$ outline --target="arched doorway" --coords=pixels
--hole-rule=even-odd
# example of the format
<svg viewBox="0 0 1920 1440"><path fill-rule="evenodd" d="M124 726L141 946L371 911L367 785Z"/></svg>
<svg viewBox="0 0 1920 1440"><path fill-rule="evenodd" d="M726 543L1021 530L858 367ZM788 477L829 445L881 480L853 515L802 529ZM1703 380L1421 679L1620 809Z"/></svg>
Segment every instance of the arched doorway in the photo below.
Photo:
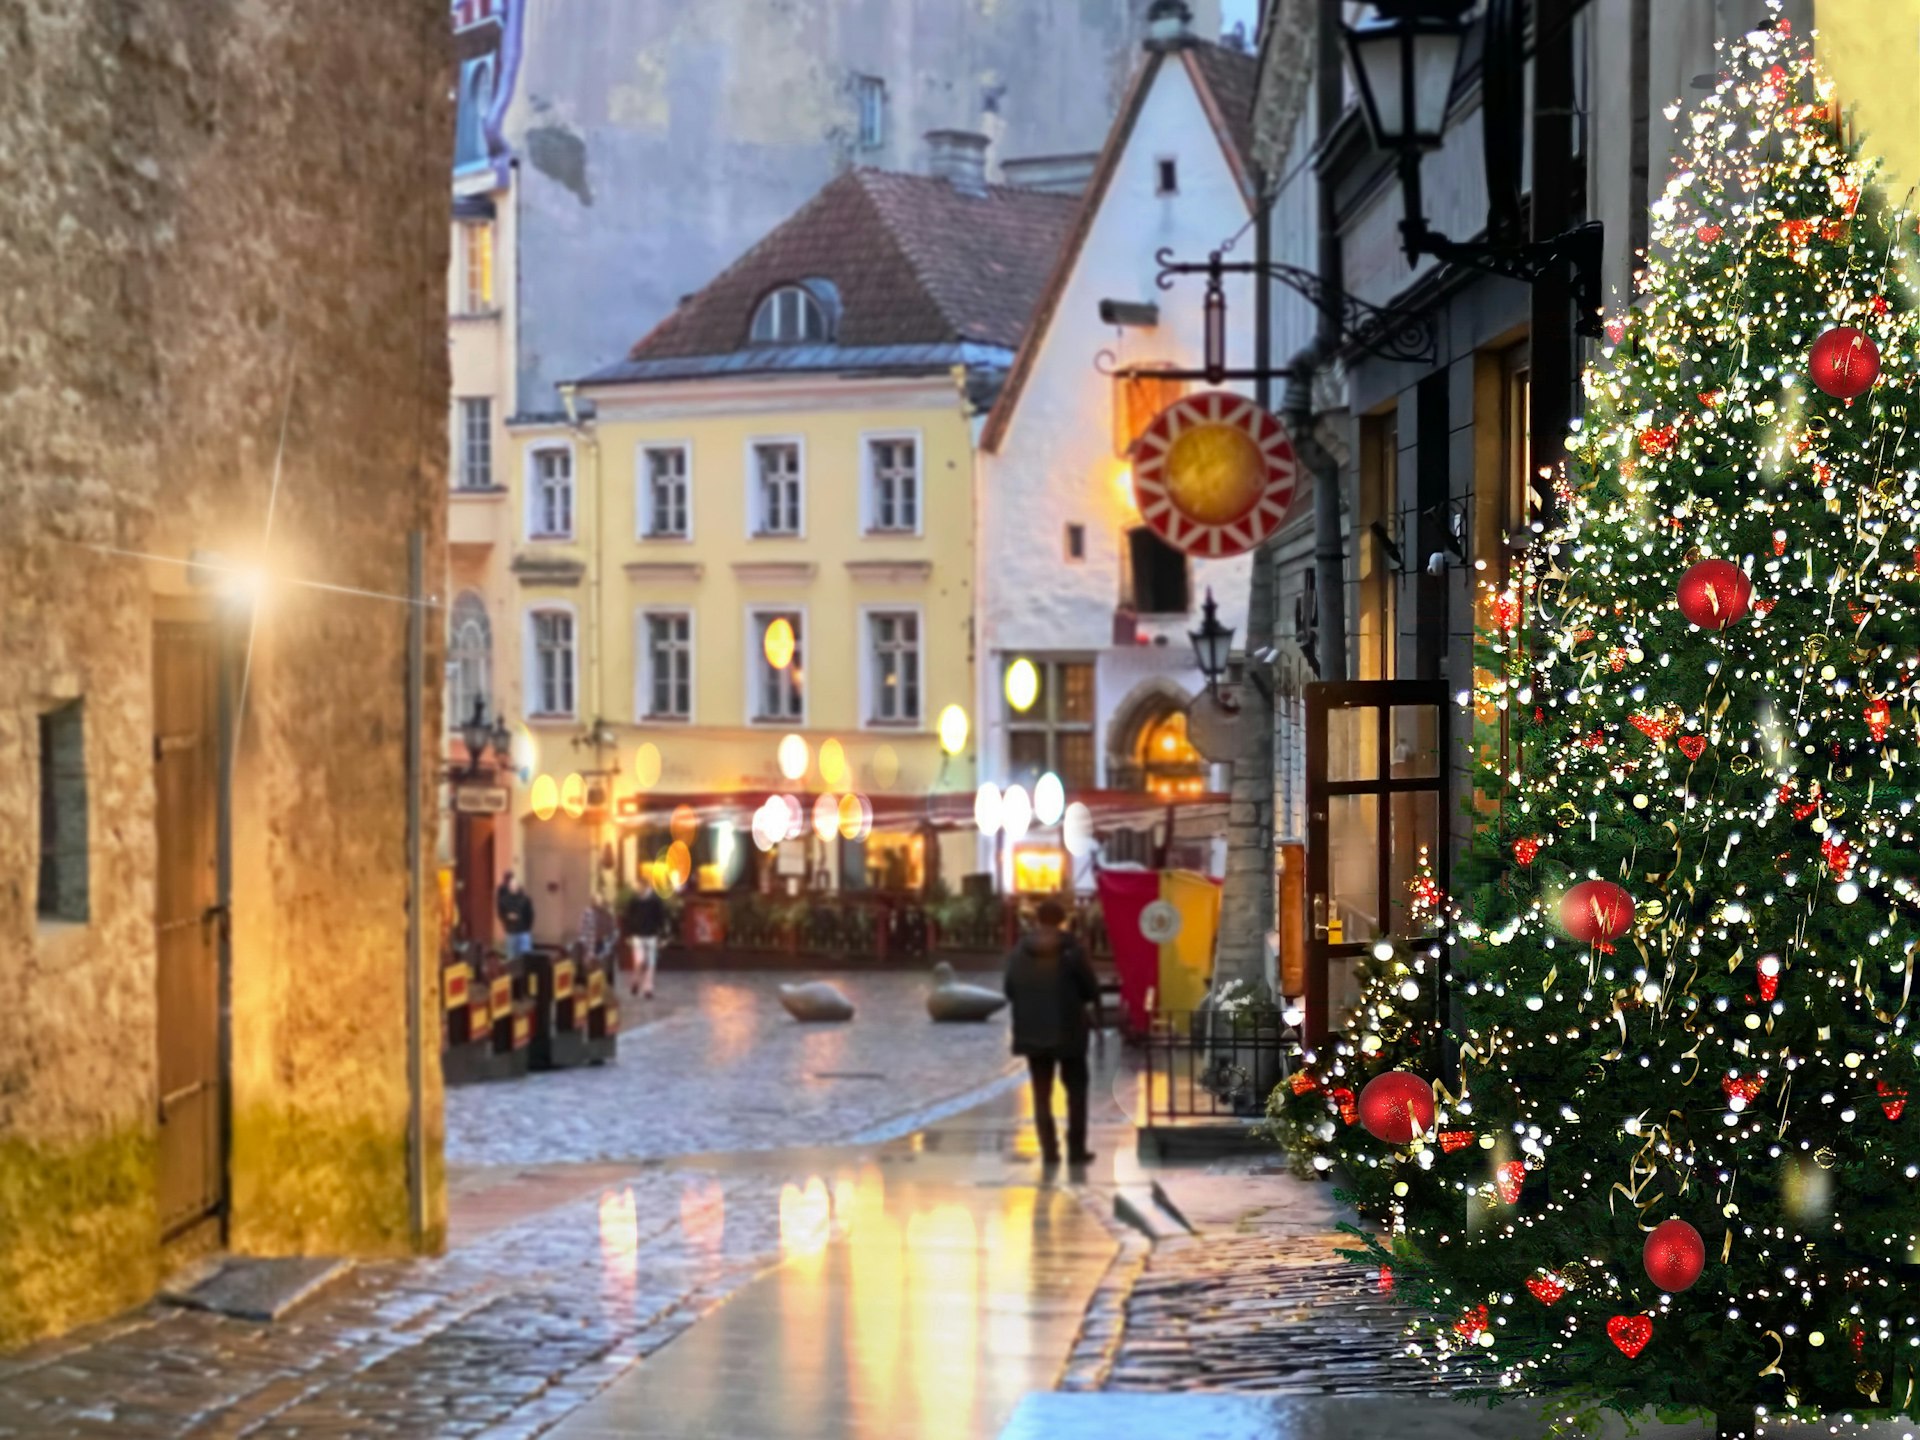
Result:
<svg viewBox="0 0 1920 1440"><path fill-rule="evenodd" d="M1191 697L1172 681L1158 680L1138 693L1123 708L1109 733L1108 784L1111 789L1140 791L1168 801L1203 795L1208 790L1209 765L1188 737L1186 708Z"/></svg>

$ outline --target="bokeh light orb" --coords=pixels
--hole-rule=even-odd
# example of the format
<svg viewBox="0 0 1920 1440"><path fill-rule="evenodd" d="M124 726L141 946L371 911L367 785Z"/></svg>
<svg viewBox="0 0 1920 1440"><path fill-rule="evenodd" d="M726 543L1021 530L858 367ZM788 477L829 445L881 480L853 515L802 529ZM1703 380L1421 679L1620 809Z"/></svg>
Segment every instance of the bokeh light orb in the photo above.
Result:
<svg viewBox="0 0 1920 1440"><path fill-rule="evenodd" d="M666 849L661 858L661 867L672 888L677 891L686 885L692 873L692 862L690 848L686 843L675 839Z"/></svg>
<svg viewBox="0 0 1920 1440"><path fill-rule="evenodd" d="M818 755L818 765L821 781L825 786L836 789L844 786L848 776L848 765L845 750L841 742L833 737L822 742Z"/></svg>
<svg viewBox="0 0 1920 1440"><path fill-rule="evenodd" d="M789 733L778 743L777 762L781 775L791 782L799 782L807 773L811 764L810 748L805 738L796 733Z"/></svg>
<svg viewBox="0 0 1920 1440"><path fill-rule="evenodd" d="M989 781L981 783L976 792L974 812L977 827L982 835L992 836L1000 830L1002 822L1003 799L999 786Z"/></svg>
<svg viewBox="0 0 1920 1440"><path fill-rule="evenodd" d="M536 818L542 821L550 820L559 809L559 786L551 775L542 774L532 784L529 799L530 807Z"/></svg>
<svg viewBox="0 0 1920 1440"><path fill-rule="evenodd" d="M1002 796L1001 817L1001 826L1010 842L1017 842L1025 836L1030 828L1034 813L1031 799L1024 787L1016 784L1007 788Z"/></svg>
<svg viewBox="0 0 1920 1440"><path fill-rule="evenodd" d="M1042 775L1036 783L1033 795L1033 817L1043 827L1050 827L1060 823L1065 813L1066 801L1064 786L1058 775L1049 772Z"/></svg>
<svg viewBox="0 0 1920 1440"><path fill-rule="evenodd" d="M785 670L792 664L797 648L796 636L790 621L784 617L778 617L767 625L763 638L763 653L769 664L776 670Z"/></svg>
<svg viewBox="0 0 1920 1440"><path fill-rule="evenodd" d="M1038 669L1031 660L1022 657L1017 659L1008 667L1004 681L1005 694L1009 704L1016 712L1025 713L1033 707L1039 697L1040 679Z"/></svg>
<svg viewBox="0 0 1920 1440"><path fill-rule="evenodd" d="M568 775L560 788L560 808L571 818L578 819L584 815L586 808L586 783L584 778L578 771Z"/></svg>
<svg viewBox="0 0 1920 1440"><path fill-rule="evenodd" d="M881 790L891 790L899 780L901 768L899 757L891 745L882 744L875 753L871 766L873 776L876 786Z"/></svg>
<svg viewBox="0 0 1920 1440"><path fill-rule="evenodd" d="M634 762L634 777L637 784L643 790L652 788L660 781L662 770L662 758L658 747L651 742L643 742L636 750Z"/></svg>
<svg viewBox="0 0 1920 1440"><path fill-rule="evenodd" d="M847 840L861 840L871 833L873 814L871 802L863 794L849 793L839 798L839 833Z"/></svg>
<svg viewBox="0 0 1920 1440"><path fill-rule="evenodd" d="M938 722L938 735L942 749L949 757L956 757L964 751L969 733L969 721L965 709L957 704L950 704L941 711Z"/></svg>
<svg viewBox="0 0 1920 1440"><path fill-rule="evenodd" d="M670 818L669 829L674 841L690 847L698 833L700 822L699 815L690 805L680 804L674 810Z"/></svg>
<svg viewBox="0 0 1920 1440"><path fill-rule="evenodd" d="M1092 851L1094 843L1093 817L1088 805L1076 801L1066 807L1062 823L1062 841L1069 854L1076 858L1083 858Z"/></svg>
<svg viewBox="0 0 1920 1440"><path fill-rule="evenodd" d="M822 792L814 802L812 820L814 832L823 842L831 840L840 830L841 797Z"/></svg>

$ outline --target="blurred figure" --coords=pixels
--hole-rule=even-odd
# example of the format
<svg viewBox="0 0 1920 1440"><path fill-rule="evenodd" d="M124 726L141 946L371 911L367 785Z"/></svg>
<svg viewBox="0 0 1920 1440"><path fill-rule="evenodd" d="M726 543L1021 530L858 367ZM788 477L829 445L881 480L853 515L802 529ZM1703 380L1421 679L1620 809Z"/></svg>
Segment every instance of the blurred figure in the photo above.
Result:
<svg viewBox="0 0 1920 1440"><path fill-rule="evenodd" d="M1046 1165L1057 1165L1061 1157L1052 1104L1056 1072L1066 1092L1068 1113L1068 1162L1083 1166L1095 1157L1087 1148L1089 1070L1086 1056L1091 1029L1105 1028L1098 983L1082 947L1061 931L1067 915L1059 903L1049 900L1038 905L1033 926L1007 957L1004 986L1012 1007L1012 1053L1027 1058L1032 1084L1036 1133Z"/></svg>
<svg viewBox="0 0 1920 1440"><path fill-rule="evenodd" d="M611 968L618 939L618 930L614 917L601 892L596 890L590 903L583 912L579 929L579 943L589 963Z"/></svg>
<svg viewBox="0 0 1920 1440"><path fill-rule="evenodd" d="M621 929L628 948L628 968L630 972L630 993L643 994L645 999L652 1000L660 945L669 923L667 907L652 884L643 879L641 885L628 899L621 918Z"/></svg>
<svg viewBox="0 0 1920 1440"><path fill-rule="evenodd" d="M523 958L532 951L531 933L534 923L534 904L522 886L516 872L508 871L503 878L496 897L496 911L505 932L507 957L511 960Z"/></svg>

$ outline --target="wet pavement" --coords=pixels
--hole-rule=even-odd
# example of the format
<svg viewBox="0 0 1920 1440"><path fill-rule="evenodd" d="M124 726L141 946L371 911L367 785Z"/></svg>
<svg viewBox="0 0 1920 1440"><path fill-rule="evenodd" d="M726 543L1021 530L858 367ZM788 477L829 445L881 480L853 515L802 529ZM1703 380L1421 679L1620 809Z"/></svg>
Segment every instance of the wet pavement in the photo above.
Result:
<svg viewBox="0 0 1920 1440"><path fill-rule="evenodd" d="M777 976L765 973L712 974L662 973L653 1005L623 994L620 1057L613 1065L549 1073L449 1091L446 1110L448 1163L452 1166L522 1166L671 1157L710 1152L826 1145L875 1138L904 1118L964 1095L1006 1071L1010 1063L1005 1018L976 1025L933 1025L925 1012L926 979L902 972ZM839 986L857 1006L854 1022L842 1025L800 1025L780 1007L776 990L780 979L826 979Z"/></svg>

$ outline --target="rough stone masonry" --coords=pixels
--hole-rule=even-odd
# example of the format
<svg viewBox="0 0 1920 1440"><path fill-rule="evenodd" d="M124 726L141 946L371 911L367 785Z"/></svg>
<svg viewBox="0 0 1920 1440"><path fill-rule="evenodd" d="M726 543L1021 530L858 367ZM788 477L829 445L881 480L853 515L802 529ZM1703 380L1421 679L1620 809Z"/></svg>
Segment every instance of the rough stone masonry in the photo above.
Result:
<svg viewBox="0 0 1920 1440"><path fill-rule="evenodd" d="M399 1253L413 1245L407 1192L405 1010L407 896L404 768L409 744L431 757L440 722L438 682L429 683L420 733L405 726L406 604L378 597L405 591L408 532L424 530L431 576L444 553L446 180L451 140L445 0L342 5L256 0L14 0L0 9L0 564L0 1347L142 1298L170 1260L159 1219L161 1005L156 984L157 843L155 623L171 616L207 627L229 654L233 696L230 1029L224 1153L226 1243L237 1251ZM427 1095L431 1246L441 1223L437 1088ZM196 551L263 572L256 585L183 564ZM438 612L429 612L427 675L440 675ZM64 751L43 765L44 738Z"/></svg>

